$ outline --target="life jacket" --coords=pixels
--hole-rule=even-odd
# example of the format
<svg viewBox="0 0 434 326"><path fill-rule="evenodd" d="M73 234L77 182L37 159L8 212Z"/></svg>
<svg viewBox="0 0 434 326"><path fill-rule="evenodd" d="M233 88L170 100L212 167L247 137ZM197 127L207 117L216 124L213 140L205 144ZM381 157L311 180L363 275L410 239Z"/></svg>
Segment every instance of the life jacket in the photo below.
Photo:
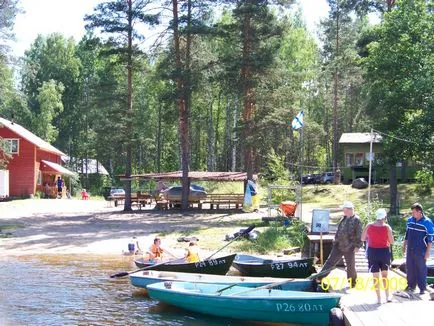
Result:
<svg viewBox="0 0 434 326"><path fill-rule="evenodd" d="M188 263L192 263L199 262L200 260L198 253L198 248L193 246L191 246L186 249L187 250L187 254L186 259Z"/></svg>
<svg viewBox="0 0 434 326"><path fill-rule="evenodd" d="M163 251L163 249L159 247L157 247L154 243L151 247L151 252L154 257L151 258L158 258L162 257Z"/></svg>

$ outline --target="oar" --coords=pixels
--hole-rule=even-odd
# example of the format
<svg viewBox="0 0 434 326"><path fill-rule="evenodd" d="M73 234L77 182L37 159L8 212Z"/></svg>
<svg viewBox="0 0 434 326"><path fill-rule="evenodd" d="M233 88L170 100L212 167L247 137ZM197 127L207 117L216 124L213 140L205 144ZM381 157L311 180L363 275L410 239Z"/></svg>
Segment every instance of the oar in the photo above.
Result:
<svg viewBox="0 0 434 326"><path fill-rule="evenodd" d="M283 280L285 281L271 283L266 285L254 288L251 288L247 290L229 294L229 296L232 296L246 293L258 290L273 288L278 286L283 285L290 282L294 281L294 279L286 279L288 280Z"/></svg>
<svg viewBox="0 0 434 326"><path fill-rule="evenodd" d="M283 284L295 281L296 279L294 278L290 278L292 279L286 279L285 281L274 283L267 284L261 287L261 288L265 288L269 286L269 285L276 284L273 286L272 287L281 285L281 283ZM241 283L235 283L228 286L218 290L215 292L220 294L224 291L238 285L244 285ZM255 289L257 289L256 287ZM242 291L241 293L243 293Z"/></svg>
<svg viewBox="0 0 434 326"><path fill-rule="evenodd" d="M178 262L179 261L184 260L184 256L183 258L179 258L175 260L168 261L156 264L139 269L134 271L128 272L123 272L111 275L110 274L110 278L117 278L126 276L137 272L147 270L160 266L170 263Z"/></svg>
<svg viewBox="0 0 434 326"><path fill-rule="evenodd" d="M233 239L228 243L218 250L212 254L212 255L205 259L206 260L208 260L226 247L234 241L238 239L241 236L247 235L249 233L256 227L256 225L252 225L248 227L248 228L241 232Z"/></svg>
<svg viewBox="0 0 434 326"><path fill-rule="evenodd" d="M294 279L289 279L279 282L271 283L260 287L254 288L248 290L235 293L228 295L237 295L247 293L247 292L259 290L272 288L294 281ZM314 280L322 276L329 274L332 269L327 269L329 270L323 270L320 272L314 275L307 277L307 279L312 280Z"/></svg>
<svg viewBox="0 0 434 326"><path fill-rule="evenodd" d="M306 278L310 280L315 280L319 278L322 278L324 275L324 277L330 273L333 269L334 268L326 270L321 270L321 271L315 274L310 275L312 276L310 276Z"/></svg>

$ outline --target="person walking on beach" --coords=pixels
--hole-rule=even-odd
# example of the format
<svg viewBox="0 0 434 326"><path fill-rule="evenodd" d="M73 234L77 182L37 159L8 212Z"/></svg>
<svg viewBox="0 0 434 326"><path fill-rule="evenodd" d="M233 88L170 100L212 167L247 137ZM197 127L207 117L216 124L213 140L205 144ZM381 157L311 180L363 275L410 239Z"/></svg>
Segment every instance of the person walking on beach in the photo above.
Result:
<svg viewBox="0 0 434 326"><path fill-rule="evenodd" d="M347 201L343 203L343 210L344 216L339 223L331 251L322 269L321 275L320 279L325 278L336 266L343 256L345 260L347 275L347 279L351 288L356 286L357 272L355 266L355 253L361 248L362 244L361 236L362 232L362 223L358 215L355 214L353 202Z"/></svg>
<svg viewBox="0 0 434 326"><path fill-rule="evenodd" d="M381 305L381 297L380 288L385 289L386 299L387 303L391 301L389 290L388 272L391 262L391 256L390 247L394 242L392 230L390 226L386 222L387 212L383 209L378 209L376 212L376 221L368 224L364 229L360 240L368 242L367 250L369 271L373 274L375 291L377 296L377 302ZM380 270L381 272L381 281L382 286L380 286Z"/></svg>
<svg viewBox="0 0 434 326"><path fill-rule="evenodd" d="M407 226L403 248L403 252L406 256L407 288L408 291L415 291L416 284L419 288L420 294L424 294L426 290L427 284L426 280L427 276L427 267L426 262L429 258L431 249L434 232L434 226L432 221L424 215L422 205L418 203L415 203L411 206L412 216L407 219Z"/></svg>

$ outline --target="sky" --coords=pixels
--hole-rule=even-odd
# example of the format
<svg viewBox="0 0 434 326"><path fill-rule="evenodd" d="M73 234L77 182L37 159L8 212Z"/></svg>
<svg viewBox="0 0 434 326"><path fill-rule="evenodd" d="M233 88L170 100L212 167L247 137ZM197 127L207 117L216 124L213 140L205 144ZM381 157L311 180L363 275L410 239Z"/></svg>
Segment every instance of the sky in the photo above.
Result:
<svg viewBox="0 0 434 326"><path fill-rule="evenodd" d="M67 37L73 36L76 41L81 39L85 32L83 19L86 14L92 14L94 7L103 0L19 0L20 8L24 10L24 13L18 15L15 22L14 31L16 40L11 46L13 54L18 57L23 56L25 50L29 49L38 34L46 35L56 32L61 33ZM319 20L327 16L328 5L326 0L299 0L304 13L306 23L309 30L315 34L315 27Z"/></svg>

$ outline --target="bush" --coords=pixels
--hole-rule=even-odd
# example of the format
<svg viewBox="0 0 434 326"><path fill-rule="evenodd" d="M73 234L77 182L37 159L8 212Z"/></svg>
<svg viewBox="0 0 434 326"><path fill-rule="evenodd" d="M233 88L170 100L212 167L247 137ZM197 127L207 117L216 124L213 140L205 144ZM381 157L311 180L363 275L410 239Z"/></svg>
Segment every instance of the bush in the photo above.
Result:
<svg viewBox="0 0 434 326"><path fill-rule="evenodd" d="M423 169L416 172L415 178L417 183L416 188L416 193L420 196L430 196L432 193L431 187L433 187L434 185L434 180L433 171L432 171L427 168L423 168Z"/></svg>
<svg viewBox="0 0 434 326"><path fill-rule="evenodd" d="M371 201L370 208L367 203L363 204L361 204L357 209L356 207L356 212L359 216L362 222L363 226L365 226L376 219L375 212L380 208L385 208L383 202L378 199L375 199Z"/></svg>
<svg viewBox="0 0 434 326"><path fill-rule="evenodd" d="M246 241L240 246L240 250L256 252L263 254L267 254L273 252L279 252L283 249L291 247L298 247L302 248L307 240L307 230L303 222L298 220L293 220L291 226L285 226L281 223L275 222L263 232L259 234L258 238L254 241Z"/></svg>

